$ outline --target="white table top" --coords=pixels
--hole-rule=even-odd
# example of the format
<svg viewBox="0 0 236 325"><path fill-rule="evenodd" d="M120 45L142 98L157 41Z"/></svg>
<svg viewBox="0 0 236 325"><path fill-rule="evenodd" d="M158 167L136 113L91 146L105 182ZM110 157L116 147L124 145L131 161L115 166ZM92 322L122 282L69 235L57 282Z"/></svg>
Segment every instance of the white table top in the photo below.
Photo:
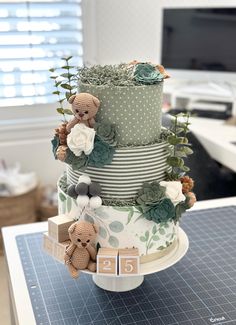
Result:
<svg viewBox="0 0 236 325"><path fill-rule="evenodd" d="M226 125L224 120L220 120L205 118L191 117L190 122L191 122L190 129L198 139L203 146L213 159L232 170L232 171L236 172L236 144L231 143L236 141L236 126Z"/></svg>
<svg viewBox="0 0 236 325"><path fill-rule="evenodd" d="M10 293L15 319L16 324L24 325L27 324L33 325L36 324L32 307L28 291L26 284L23 270L16 242L15 237L22 234L27 234L37 232L43 232L47 231L47 222L42 222L40 223L36 223L24 225L20 225L8 227L2 229L4 241L6 256L5 254L9 273L9 285ZM236 205L236 197L222 199L202 201L196 203L192 210L197 210L207 208L221 207L223 206Z"/></svg>

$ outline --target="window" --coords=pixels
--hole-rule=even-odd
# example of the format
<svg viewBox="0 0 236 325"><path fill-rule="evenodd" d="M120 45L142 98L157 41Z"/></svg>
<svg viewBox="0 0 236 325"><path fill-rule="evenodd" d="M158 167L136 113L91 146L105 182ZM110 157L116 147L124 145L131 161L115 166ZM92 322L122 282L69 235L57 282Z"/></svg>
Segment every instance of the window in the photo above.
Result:
<svg viewBox="0 0 236 325"><path fill-rule="evenodd" d="M0 2L0 106L9 106L30 105L40 103L49 103L55 101L55 95L51 94L53 90L53 83L50 77L49 68L61 66L61 58L65 56L73 56L73 64L78 65L82 65L82 32L81 9L81 0L47 0L37 1L31 0L27 1L19 0L18 1Z"/></svg>

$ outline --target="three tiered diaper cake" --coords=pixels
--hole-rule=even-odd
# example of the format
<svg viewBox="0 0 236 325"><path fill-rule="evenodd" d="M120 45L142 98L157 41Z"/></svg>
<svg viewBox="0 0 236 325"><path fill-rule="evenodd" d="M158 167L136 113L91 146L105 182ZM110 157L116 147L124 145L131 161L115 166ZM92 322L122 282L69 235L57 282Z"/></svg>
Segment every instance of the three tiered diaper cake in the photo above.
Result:
<svg viewBox="0 0 236 325"><path fill-rule="evenodd" d="M103 260L104 256L119 258L127 250L129 257L136 256L139 265L160 260L175 250L178 243L178 225L181 214L195 203L196 199L192 191L193 181L186 173L188 169L183 161L192 151L186 136L188 129L188 116L173 117L170 129L164 129L161 124L163 83L165 78L169 77L162 66L154 64L134 61L128 64L84 67L73 73L70 64L70 58L66 58L63 65L64 73L58 76L52 68L56 89L54 93L58 96L60 106L57 110L64 118L63 123L56 129L52 144L55 158L65 163L66 171L58 181L59 215L49 219L49 232L45 236L45 249L57 258L54 248L53 253L50 245L57 243L63 247L63 259L72 276L77 277L80 271L85 269L98 274L109 275L109 266L113 263ZM119 276L122 272L122 265L116 262L110 275ZM70 102L70 108L63 108L64 102ZM138 274L138 266L133 273ZM61 89L64 90L63 99Z"/></svg>

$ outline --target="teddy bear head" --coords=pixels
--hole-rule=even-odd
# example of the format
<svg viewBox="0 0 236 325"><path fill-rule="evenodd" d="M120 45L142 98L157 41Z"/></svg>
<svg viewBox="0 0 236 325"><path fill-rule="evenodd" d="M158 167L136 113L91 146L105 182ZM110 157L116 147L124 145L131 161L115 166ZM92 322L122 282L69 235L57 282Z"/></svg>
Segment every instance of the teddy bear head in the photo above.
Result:
<svg viewBox="0 0 236 325"><path fill-rule="evenodd" d="M100 105L100 101L94 96L88 93L78 93L80 94L72 95L69 99L69 103L72 104L72 110L74 114L75 117L80 121L85 121L90 119L94 117L96 114Z"/></svg>
<svg viewBox="0 0 236 325"><path fill-rule="evenodd" d="M97 226L91 223L84 221L74 222L69 228L68 231L71 242L77 246L81 248L86 248L93 243L96 237L98 231Z"/></svg>

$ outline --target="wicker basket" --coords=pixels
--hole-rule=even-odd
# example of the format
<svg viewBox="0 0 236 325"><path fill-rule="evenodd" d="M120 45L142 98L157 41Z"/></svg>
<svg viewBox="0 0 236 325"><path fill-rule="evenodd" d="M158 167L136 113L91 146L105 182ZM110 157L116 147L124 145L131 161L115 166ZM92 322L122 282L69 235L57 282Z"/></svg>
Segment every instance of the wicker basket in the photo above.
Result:
<svg viewBox="0 0 236 325"><path fill-rule="evenodd" d="M58 213L58 207L53 205L46 204L42 204L39 208L38 217L38 221L47 221L48 219L49 218L57 215Z"/></svg>
<svg viewBox="0 0 236 325"><path fill-rule="evenodd" d="M0 197L0 227L8 226L12 225L30 223L36 221L37 199L37 188L21 195L8 197ZM2 251L3 246L2 245L2 235L0 232L0 250Z"/></svg>

